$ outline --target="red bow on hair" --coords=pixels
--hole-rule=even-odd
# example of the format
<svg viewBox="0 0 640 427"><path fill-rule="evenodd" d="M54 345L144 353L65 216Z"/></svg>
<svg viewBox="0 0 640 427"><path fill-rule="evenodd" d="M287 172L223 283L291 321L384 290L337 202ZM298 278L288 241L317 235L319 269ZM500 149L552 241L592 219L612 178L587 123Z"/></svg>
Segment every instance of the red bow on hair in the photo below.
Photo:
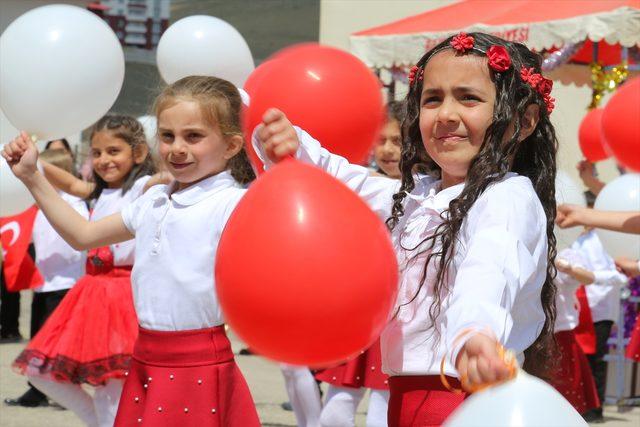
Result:
<svg viewBox="0 0 640 427"><path fill-rule="evenodd" d="M550 96L553 85L553 81L547 78L543 77L540 73L536 73L533 67L529 68L521 67L520 74L522 80L527 83L542 96L549 114L552 112L555 107L555 99Z"/></svg>
<svg viewBox="0 0 640 427"><path fill-rule="evenodd" d="M537 88L538 84L543 80L543 76L535 71L533 67L529 68L522 67L520 74L522 80L527 83L533 88Z"/></svg>
<svg viewBox="0 0 640 427"><path fill-rule="evenodd" d="M409 80L410 85L414 85L413 84L416 80L421 81L423 80L423 76L424 70L416 65L414 65L410 70L408 78Z"/></svg>
<svg viewBox="0 0 640 427"><path fill-rule="evenodd" d="M503 72L507 70L511 67L511 59L509 54L506 48L502 46L496 45L492 45L487 52L487 56L489 60L489 65L494 71L499 72Z"/></svg>
<svg viewBox="0 0 640 427"><path fill-rule="evenodd" d="M469 36L465 33L461 32L452 39L450 43L453 48L460 53L463 53L473 48L475 41L473 37Z"/></svg>
<svg viewBox="0 0 640 427"><path fill-rule="evenodd" d="M546 105L548 115L549 114L551 114L555 107L555 98L554 98L549 95L545 95L544 98L543 98Z"/></svg>

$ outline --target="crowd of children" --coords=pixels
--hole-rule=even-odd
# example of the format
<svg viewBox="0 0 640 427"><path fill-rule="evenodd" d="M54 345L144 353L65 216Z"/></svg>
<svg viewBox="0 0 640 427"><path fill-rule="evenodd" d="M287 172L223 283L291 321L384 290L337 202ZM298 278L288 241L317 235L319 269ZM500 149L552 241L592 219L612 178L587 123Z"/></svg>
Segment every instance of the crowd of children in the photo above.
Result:
<svg viewBox="0 0 640 427"><path fill-rule="evenodd" d="M550 117L554 106L551 81L542 76L540 57L524 46L482 33L460 34L446 39L424 55L411 70L409 92L404 102L389 104L387 121L372 151L375 170L353 164L323 148L311 135L292 125L281 111L269 109L253 135L243 135L241 124L242 99L235 85L215 77L186 77L166 87L154 102L159 158L166 173L157 175L141 124L129 116L107 115L94 124L90 137L93 178L90 183L75 176L66 147L51 146L41 154L25 132L4 147L2 155L40 207L33 234L37 264L46 282L35 294L32 310L32 340L14 362L16 371L27 376L35 394L46 395L91 426L168 425L260 426L252 395L236 363L224 326L225 320L215 291L214 260L222 230L255 176L243 147L249 138L267 167L289 156L316 165L342 181L367 202L389 228L400 270L397 303L379 340L351 361L315 372L316 379L329 384L323 406L312 373L304 367L282 366L296 419L301 426L354 426L356 410L367 388L371 390L367 426L439 426L474 391L512 378L517 366L549 380L587 419L601 418L606 376L605 354L621 286L627 281L589 229L568 249L556 254L554 183L558 142ZM579 321L574 294L585 284L597 335L595 354L585 355L573 332ZM515 359L504 358L504 348L513 352ZM569 216L561 210L559 221Z"/></svg>

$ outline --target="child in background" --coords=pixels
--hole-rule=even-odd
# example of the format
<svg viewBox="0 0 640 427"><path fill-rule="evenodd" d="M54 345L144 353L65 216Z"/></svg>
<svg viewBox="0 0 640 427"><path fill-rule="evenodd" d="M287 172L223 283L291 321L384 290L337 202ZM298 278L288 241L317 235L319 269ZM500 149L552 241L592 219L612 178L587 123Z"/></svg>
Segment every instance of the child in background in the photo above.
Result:
<svg viewBox="0 0 640 427"><path fill-rule="evenodd" d="M587 356L595 382L600 406L585 413L584 418L589 422L600 421L604 419L602 406L605 401L607 370L608 363L604 358L609 351L608 341L613 324L617 322L620 308L620 288L628 282L627 277L617 271L614 261L606 252L594 229L586 229L570 248L580 253L585 260L585 268L594 273L594 283L586 288L586 293L594 324L596 339L595 353Z"/></svg>
<svg viewBox="0 0 640 427"><path fill-rule="evenodd" d="M557 287L556 305L557 315L554 329L557 343L559 347L560 361L552 360L553 375L549 375L549 381L574 407L581 415L600 406L595 384L587 358L577 341L574 331L579 322L579 303L576 297L576 292L582 284L591 286L595 279L594 273L582 267L587 264L578 251L568 248L561 251L556 259L556 265L558 273L555 279Z"/></svg>
<svg viewBox="0 0 640 427"><path fill-rule="evenodd" d="M241 98L237 88L229 82L211 77L190 76L182 79L165 88L156 100L154 108L157 119L160 158L176 181L170 185L156 185L139 198L121 206L122 212L114 213L95 222L85 221L65 206L46 180L35 169L37 151L25 135L6 145L3 154L14 172L27 186L55 228L76 248L87 248L134 239L136 259L131 277L136 311L140 326L131 364L115 422L116 426L142 425L151 426L197 426L210 425L248 427L260 425L254 403L245 381L236 364L224 328L224 320L215 290L214 263L219 239L229 217L245 192L241 187L255 178L243 147L240 116Z"/></svg>
<svg viewBox="0 0 640 427"><path fill-rule="evenodd" d="M87 425L112 426L114 419L126 371L129 366L137 331L137 321L132 300L130 276L134 257L134 241L127 239L121 243L107 242L87 253L86 274L74 286L13 365L17 371L28 376L31 383L59 404L71 410ZM40 162L46 176L52 182L53 188L41 174L37 174L50 194L70 216L74 230L87 220L67 204L58 194L58 190L95 201L91 217L91 224L122 209L124 205L140 196L146 183L155 169L150 159L142 127L135 119L127 116L107 115L94 125L90 136L94 178L94 183L82 181L70 173L45 161ZM68 232L61 232L49 215L46 206L39 203L41 210L63 239L68 240ZM82 388L82 384L92 385L95 389L93 397ZM30 145L33 160L37 157L37 151ZM23 133L17 140L23 141L29 137Z"/></svg>
<svg viewBox="0 0 640 427"><path fill-rule="evenodd" d="M373 151L373 157L376 167L376 172L396 179L400 179L400 173L399 164L401 156L402 137L400 128L403 118L404 108L402 103L397 101L388 102L386 109L387 113L387 120L381 131L378 141L374 144Z"/></svg>
<svg viewBox="0 0 640 427"><path fill-rule="evenodd" d="M319 166L357 192L387 222L397 253L401 274L396 311L381 336L383 371L390 376L389 426L440 425L467 395L453 392L452 387L462 387L468 391L509 378L514 373L501 356L499 344L514 351L518 362L529 372L540 373L552 349L555 314L555 291L554 278L555 239L553 232L556 205L554 195L557 141L549 115L553 109L552 82L541 75L541 58L522 44L509 42L487 34L477 33L452 36L425 54L412 71L404 130L400 187L394 180L371 176L369 171L328 152L307 134L294 129L279 110L267 110L254 142L272 162L290 155ZM426 150L435 176L414 176L413 172Z"/></svg>
<svg viewBox="0 0 640 427"><path fill-rule="evenodd" d="M72 170L69 172L75 175L76 174L75 167L75 156L71 147L69 143L66 138L60 138L62 139L52 140L47 142L45 146L45 150L63 150L71 157L72 161Z"/></svg>
<svg viewBox="0 0 640 427"><path fill-rule="evenodd" d="M37 212L32 233L33 242L35 249L35 263L43 277L44 283L41 287L35 288L31 305L31 320L30 337L34 337L51 314L60 303L68 291L85 272L86 254L73 249L58 235L48 222L42 212ZM73 159L67 150L61 149L47 149L40 154L40 158L68 172L73 174ZM46 406L48 402L47 396L30 384L28 390L17 399L5 399L5 403L11 406ZM82 199L59 191L60 196L85 218L89 215L86 203Z"/></svg>

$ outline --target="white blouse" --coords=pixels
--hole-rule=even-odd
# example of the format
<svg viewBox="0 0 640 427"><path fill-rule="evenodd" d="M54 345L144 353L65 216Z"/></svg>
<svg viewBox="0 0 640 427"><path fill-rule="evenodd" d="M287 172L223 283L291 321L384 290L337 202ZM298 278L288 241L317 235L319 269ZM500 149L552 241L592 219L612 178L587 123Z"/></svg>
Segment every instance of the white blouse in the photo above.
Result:
<svg viewBox="0 0 640 427"><path fill-rule="evenodd" d="M182 190L171 193L172 186L156 185L149 189L145 194L123 209L122 216L125 225L135 237L135 262L132 273L132 283L134 302L139 322L143 328L152 330L175 331L206 328L223 324L224 320L215 290L214 265L219 239L228 219L245 192L228 172L222 172Z"/></svg>
<svg viewBox="0 0 640 427"><path fill-rule="evenodd" d="M626 284L629 278L617 271L614 260L608 255L594 229L580 235L576 241L572 244L571 248L581 253L587 265L586 268L594 273L595 281L592 285L586 287L586 292L593 320L595 322L606 320L617 322L620 308L620 287Z"/></svg>
<svg viewBox="0 0 640 427"><path fill-rule="evenodd" d="M34 292L52 292L71 288L85 272L86 253L74 249L62 239L46 218L42 211L38 211L35 218L32 235L36 258L35 263L44 280L44 284L38 288L34 288ZM59 192L60 196L81 215L88 220L89 214L86 203L81 199L63 192Z"/></svg>
<svg viewBox="0 0 640 427"><path fill-rule="evenodd" d="M556 302L556 321L554 327L555 332L572 330L579 324L579 303L576 296L576 292L581 285L581 283L568 274L558 271L555 281L557 287ZM568 248L561 251L557 254L557 259L566 261L572 266L585 268L586 263L579 251Z"/></svg>
<svg viewBox="0 0 640 427"><path fill-rule="evenodd" d="M404 200L405 213L391 234L400 267L400 280L395 314L381 335L382 362L383 371L390 375L439 375L441 359L445 358L445 371L448 375L458 376L452 363L465 340L456 340L463 330L490 330L500 342L517 354L520 364L524 358L523 352L536 340L546 319L541 304L541 291L546 275L547 259L546 216L535 192L528 178L511 173L500 181L490 186L478 199L463 222L459 235L451 273L448 277L449 294L445 297L435 323L430 319L429 309L434 298L435 267L432 262L428 269L424 286L418 288L429 251L421 241L430 236L441 222L440 215L463 189L464 183L441 190L440 182L429 176L416 177L416 187ZM383 221L389 218L393 202L392 195L400 188L397 181L382 177L372 177L366 168L350 164L344 158L331 154L305 132L297 129L301 145L296 156L303 161L317 165L343 182L363 198ZM254 146L261 148L255 139Z"/></svg>
<svg viewBox="0 0 640 427"><path fill-rule="evenodd" d="M104 188L97 200L91 213L91 220L95 221L121 211L126 206L138 198L143 192L145 184L152 176L143 176L135 181L132 187L123 195L121 188L116 189ZM135 244L133 239L131 240L110 245L111 250L114 256L114 266L130 266L134 264L134 256Z"/></svg>

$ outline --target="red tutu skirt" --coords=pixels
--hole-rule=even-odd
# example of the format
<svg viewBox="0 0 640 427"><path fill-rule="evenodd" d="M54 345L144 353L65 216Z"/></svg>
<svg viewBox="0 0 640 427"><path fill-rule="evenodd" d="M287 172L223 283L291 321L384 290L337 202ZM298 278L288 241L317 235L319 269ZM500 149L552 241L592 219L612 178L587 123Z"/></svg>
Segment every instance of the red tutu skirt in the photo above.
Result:
<svg viewBox="0 0 640 427"><path fill-rule="evenodd" d="M628 345L626 349L626 357L640 363L640 313L636 318L635 324L631 334L630 339Z"/></svg>
<svg viewBox="0 0 640 427"><path fill-rule="evenodd" d="M102 385L110 378L122 378L129 365L134 343L137 336L138 323L133 304L130 277L131 267L113 267L111 252L106 247L90 251L87 262L87 275L83 276L70 290L33 339L13 363L13 367L18 373L31 376L38 376L58 381L96 385Z"/></svg>
<svg viewBox="0 0 640 427"><path fill-rule="evenodd" d="M248 427L260 426L256 408L245 380L235 362L231 346L222 326L206 329L171 332L140 329L131 364L120 400L115 426L170 426L187 427L191 426Z"/></svg>
<svg viewBox="0 0 640 427"><path fill-rule="evenodd" d="M446 389L442 383L440 377L435 375L427 376L390 376L389 381L390 396L388 410L388 427L429 427L442 425L448 417L464 400L469 395L465 393L457 394ZM452 387L460 389L461 385L458 379L447 376L447 380Z"/></svg>
<svg viewBox="0 0 640 427"><path fill-rule="evenodd" d="M378 339L373 345L355 358L337 366L318 371L315 376L317 380L336 386L354 388L368 388L380 390L388 390L388 376L381 371L381 357L380 342Z"/></svg>
<svg viewBox="0 0 640 427"><path fill-rule="evenodd" d="M552 377L549 382L569 401L580 414L582 414L592 409L600 408L600 404L595 384L588 361L576 339L573 330L556 332L555 334L560 354L560 361Z"/></svg>

